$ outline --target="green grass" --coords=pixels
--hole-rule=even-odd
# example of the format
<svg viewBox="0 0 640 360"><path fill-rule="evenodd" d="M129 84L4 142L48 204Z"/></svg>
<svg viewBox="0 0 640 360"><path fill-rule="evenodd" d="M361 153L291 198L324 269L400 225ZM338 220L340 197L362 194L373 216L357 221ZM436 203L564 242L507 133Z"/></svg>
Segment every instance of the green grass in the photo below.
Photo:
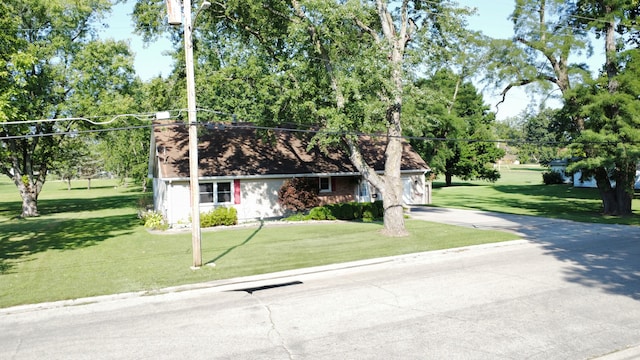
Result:
<svg viewBox="0 0 640 360"><path fill-rule="evenodd" d="M501 232L483 231L420 221L407 221L407 227L412 235L405 238L387 238L380 235L381 225L376 223L352 223L269 225L202 232L202 253L204 262L215 262L215 267L205 267L196 271L191 270L191 232L169 233L150 233L141 226L136 216L136 204L141 195L137 189L118 187L115 181L92 181L92 190L86 190L86 181L74 182L72 191L66 191L66 184L59 182L47 182L39 200L40 217L27 219L16 218L21 208L20 198L14 185L0 179L0 307L124 292L152 290L170 286L356 260L515 239L514 235Z"/></svg>
<svg viewBox="0 0 640 360"><path fill-rule="evenodd" d="M443 183L435 181L432 199L433 206L474 209L515 214L540 216L586 222L611 223L635 225L640 225L640 205L637 199L633 201L633 216L621 217L603 216L601 201L597 189L583 188L575 188L570 185L543 185L542 180L542 174L547 168L534 165L520 165L501 168L501 179L494 183L478 181L464 182L460 181L456 182L450 187L445 187Z"/></svg>

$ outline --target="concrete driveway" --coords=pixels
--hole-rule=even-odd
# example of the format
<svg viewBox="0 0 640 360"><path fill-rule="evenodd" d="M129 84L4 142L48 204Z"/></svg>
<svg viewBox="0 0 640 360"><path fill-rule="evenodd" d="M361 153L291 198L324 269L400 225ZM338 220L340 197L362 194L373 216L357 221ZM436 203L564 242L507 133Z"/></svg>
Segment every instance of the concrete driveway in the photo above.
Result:
<svg viewBox="0 0 640 360"><path fill-rule="evenodd" d="M0 359L143 359L205 358L210 359L592 359L603 356L609 359L631 359L640 357L640 228L634 227L576 223L567 221L436 208L419 208L411 213L416 218L486 229L503 229L519 233L523 240L277 273L170 289L156 296L123 295L80 301L0 310Z"/></svg>
<svg viewBox="0 0 640 360"><path fill-rule="evenodd" d="M565 220L528 216L495 213L480 211L430 207L413 208L411 213L413 218L481 229L504 230L516 233L524 239L540 246L546 254L554 257L560 261L575 264L575 268L566 275L565 280L613 293L627 296L640 301L640 227L634 226L582 223Z"/></svg>

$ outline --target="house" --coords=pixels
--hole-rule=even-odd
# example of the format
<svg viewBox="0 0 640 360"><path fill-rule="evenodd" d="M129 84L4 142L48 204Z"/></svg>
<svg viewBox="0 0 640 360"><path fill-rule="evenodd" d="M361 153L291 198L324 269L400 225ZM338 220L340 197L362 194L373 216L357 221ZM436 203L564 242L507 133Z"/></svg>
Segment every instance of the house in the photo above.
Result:
<svg viewBox="0 0 640 360"><path fill-rule="evenodd" d="M377 190L370 185L351 162L347 153L336 147L324 152L317 146L308 146L313 134L282 129L260 130L248 124L218 124L199 128L198 136L200 207L202 214L218 206L236 207L239 222L284 216L285 210L278 203L278 191L285 180L296 177L303 177L317 179L321 204L353 201L366 202L381 198ZM171 226L189 223L190 213L189 163L188 152L188 127L183 123L156 123L152 133L149 167L149 175L153 180L154 202L155 210L161 212ZM404 191L403 200L406 205L430 203L430 185L424 177L430 168L408 143L404 142L401 172ZM377 137L362 136L358 139L365 159L380 174L384 168L384 143Z"/></svg>
<svg viewBox="0 0 640 360"><path fill-rule="evenodd" d="M550 170L560 173L564 178L566 183L571 183L574 187L585 188L597 188L596 180L592 177L583 176L582 171L578 170L571 174L566 173L567 166L568 166L571 160L563 159L552 160L549 164ZM640 189L640 162L637 167L635 181L634 185L634 189ZM612 187L615 187L615 180L610 180Z"/></svg>
<svg viewBox="0 0 640 360"><path fill-rule="evenodd" d="M569 161L566 159L555 159L551 161L550 161L548 165L550 169L550 171L559 173L562 177L564 183L571 183L575 180L573 180L573 175L571 174L567 174L566 171Z"/></svg>

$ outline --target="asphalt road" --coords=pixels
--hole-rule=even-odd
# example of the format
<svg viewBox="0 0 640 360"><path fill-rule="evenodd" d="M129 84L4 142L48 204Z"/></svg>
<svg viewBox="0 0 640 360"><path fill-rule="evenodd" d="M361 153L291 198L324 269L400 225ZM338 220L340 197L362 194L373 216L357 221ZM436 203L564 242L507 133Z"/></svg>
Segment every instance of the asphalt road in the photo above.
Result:
<svg viewBox="0 0 640 360"><path fill-rule="evenodd" d="M125 295L80 301L74 306L64 306L60 303L0 310L0 359L309 359L590 359L609 354L610 359L631 359L640 354L640 227L573 223L566 221L431 208L413 211L414 217L480 228L506 229L520 234L523 240L493 245L426 253L210 283L191 288L174 289L155 296Z"/></svg>

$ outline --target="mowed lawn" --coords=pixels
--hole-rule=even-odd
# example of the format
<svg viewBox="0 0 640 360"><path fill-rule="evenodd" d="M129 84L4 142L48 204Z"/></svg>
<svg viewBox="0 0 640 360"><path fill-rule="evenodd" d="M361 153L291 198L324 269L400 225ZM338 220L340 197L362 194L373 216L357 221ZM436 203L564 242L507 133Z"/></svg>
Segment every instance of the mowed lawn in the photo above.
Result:
<svg viewBox="0 0 640 360"><path fill-rule="evenodd" d="M137 203L142 195L139 188L118 186L114 180L93 180L91 190L87 189L87 181L75 181L71 190L66 190L66 183L51 181L46 183L39 200L40 218L20 219L21 202L15 186L3 178L0 184L0 307L134 291L150 291L164 287L364 259L509 240L517 238L508 233L470 229L420 221L406 221L411 236L403 238L387 238L379 234L381 223L340 222L293 224L272 223L254 224L226 229L204 230L202 236L202 253L204 263L215 263L215 267L205 266L198 270L192 270L191 232L148 232L137 219Z"/></svg>
<svg viewBox="0 0 640 360"><path fill-rule="evenodd" d="M619 224L640 225L640 199L636 198L632 204L633 216L621 217L603 216L601 200L597 189L585 188L576 188L569 184L555 185L544 185L542 181L542 173L548 169L537 165L513 165L500 168L501 178L495 183L480 181L463 181L454 179L454 184L449 187L445 187L442 181L435 181L432 197L434 206L473 209L525 215L530 215L565 219L584 222L615 223Z"/></svg>

